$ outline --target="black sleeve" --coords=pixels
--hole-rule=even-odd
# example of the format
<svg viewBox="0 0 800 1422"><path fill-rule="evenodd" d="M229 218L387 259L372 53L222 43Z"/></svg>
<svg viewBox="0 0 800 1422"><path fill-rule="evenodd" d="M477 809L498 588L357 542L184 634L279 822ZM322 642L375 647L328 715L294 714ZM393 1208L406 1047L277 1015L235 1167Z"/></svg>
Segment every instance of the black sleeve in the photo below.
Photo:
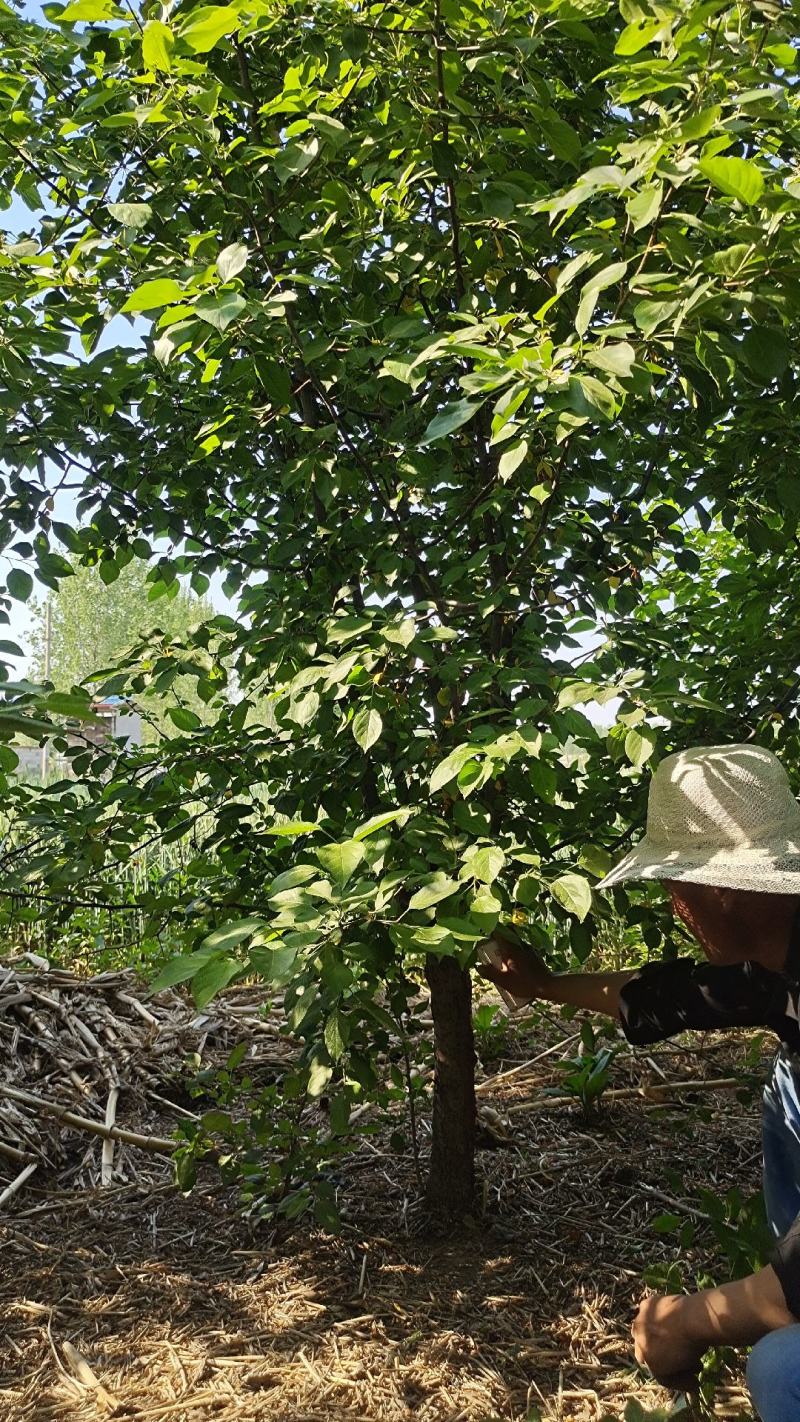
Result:
<svg viewBox="0 0 800 1422"><path fill-rule="evenodd" d="M628 981L620 992L620 1019L627 1039L636 1046L658 1041L689 1029L716 1030L734 1027L767 1025L770 1019L785 1015L786 985L781 977L751 962L727 966L717 966L686 958L646 965Z"/></svg>
<svg viewBox="0 0 800 1422"><path fill-rule="evenodd" d="M778 1242L770 1262L778 1278L784 1293L788 1309L796 1318L800 1319L800 1216L793 1226Z"/></svg>

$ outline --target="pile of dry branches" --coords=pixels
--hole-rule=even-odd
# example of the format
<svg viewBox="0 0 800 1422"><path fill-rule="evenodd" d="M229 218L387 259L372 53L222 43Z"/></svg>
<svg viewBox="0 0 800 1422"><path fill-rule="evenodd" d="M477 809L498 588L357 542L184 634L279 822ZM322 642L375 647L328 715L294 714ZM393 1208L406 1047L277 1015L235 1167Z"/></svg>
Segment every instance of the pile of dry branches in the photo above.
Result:
<svg viewBox="0 0 800 1422"><path fill-rule="evenodd" d="M66 1189L142 1178L149 1156L171 1154L175 1141L147 1130L148 1121L176 1120L194 1115L181 1101L188 1059L201 1059L206 1065L222 1061L239 1041L248 1039L247 1064L267 1071L284 1069L291 1047L279 1034L277 1024L259 1011L263 996L250 989L231 992L200 1014L185 994L170 989L148 998L132 971L107 972L87 979L49 965L32 954L0 965L0 1206L37 1171Z"/></svg>

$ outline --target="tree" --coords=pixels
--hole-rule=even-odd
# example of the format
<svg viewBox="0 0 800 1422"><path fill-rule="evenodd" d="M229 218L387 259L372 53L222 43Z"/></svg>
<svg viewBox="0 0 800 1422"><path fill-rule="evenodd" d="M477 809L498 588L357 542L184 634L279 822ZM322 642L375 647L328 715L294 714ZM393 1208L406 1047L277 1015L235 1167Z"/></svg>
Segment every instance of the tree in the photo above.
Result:
<svg viewBox="0 0 800 1422"><path fill-rule="evenodd" d="M111 584L103 581L97 566L77 566L74 575L59 582L57 592L51 595L51 617L50 680L57 690L67 692L113 666L129 653L139 662L174 639L185 639L202 623L215 615L210 599L186 591L177 580L166 595L152 602L146 564L134 560L124 566ZM46 603L33 603L32 654L32 675L39 681L46 679ZM191 681L180 680L173 687L174 695L195 714L204 710ZM143 706L150 727L163 725L166 709L157 697Z"/></svg>
<svg viewBox="0 0 800 1422"><path fill-rule="evenodd" d="M57 899L70 873L89 880L147 836L196 833L195 803L215 816L194 860L192 902L160 890L152 912L182 911L191 954L175 966L202 1001L247 967L284 990L289 1023L306 1052L286 1091L301 1103L329 1094L333 1137L345 1138L351 1102L377 1088L381 1073L415 1028L414 993L424 972L433 996L438 1073L430 1202L463 1211L473 1196L469 970L479 938L513 913L551 956L586 953L597 905L591 879L642 818L645 766L675 744L745 735L771 736L797 765L798 622L792 586L797 534L798 130L792 14L775 0L708 3L432 0L395 9L376 3L178 5L165 22L148 4L133 20L109 0L76 0L39 27L3 17L1 182L36 213L32 234L6 246L0 277L6 302L3 540L36 556L40 581L55 587L72 559L100 562L108 580L135 555L166 588L183 575L200 594L220 568L241 615L205 624L182 656L157 656L146 675L161 687L190 674L216 722L183 727L144 762L118 761L110 791L83 757L84 798L50 797L54 849L30 868ZM80 529L50 522L53 479L78 483ZM117 312L145 326L142 350L96 345ZM5 717L48 716L58 711L21 690ZM600 736L584 707L620 699L610 734ZM661 938L658 911L641 908L650 943ZM137 668L108 684L136 692L145 674Z"/></svg>

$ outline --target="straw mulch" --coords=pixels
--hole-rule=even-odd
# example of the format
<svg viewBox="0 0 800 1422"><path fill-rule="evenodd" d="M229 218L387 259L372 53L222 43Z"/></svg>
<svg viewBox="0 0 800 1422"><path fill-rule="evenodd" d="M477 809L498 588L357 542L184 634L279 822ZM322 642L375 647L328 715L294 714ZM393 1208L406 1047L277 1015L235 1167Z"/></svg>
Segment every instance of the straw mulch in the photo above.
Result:
<svg viewBox="0 0 800 1422"><path fill-rule="evenodd" d="M668 1394L635 1373L628 1332L645 1265L677 1256L676 1241L653 1233L652 1218L667 1208L681 1214L694 1187L757 1189L759 1164L758 1111L724 1088L669 1098L618 1096L589 1124L571 1104L542 1105L542 1090L561 1080L556 1064L575 1026L536 1016L511 1029L502 1060L482 1064L479 1094L485 1119L481 1217L458 1233L431 1226L418 1205L411 1164L379 1136L358 1143L341 1173L342 1232L334 1238L302 1223L281 1231L245 1220L210 1170L187 1200L173 1191L168 1158L117 1142L111 1183L101 1187L103 1142L54 1120L23 1113L15 1143L41 1164L0 1210L4 1266L0 1280L0 1416L7 1422L81 1422L112 1417L147 1422L473 1422L620 1418L631 1397L653 1408L670 1402ZM79 1090L69 1071L84 1081L81 1113L103 1121L110 1089L120 1089L118 1116L137 1133L165 1138L176 1123L177 1075L188 1052L219 1059L244 1034L267 1071L278 1069L291 1045L258 1015L254 996L235 991L202 1020L179 992L146 1004L158 1028L120 1000L120 992L142 1001L132 982L49 980L63 1012L38 1002L61 1022L59 1051L34 1052L38 1029L29 1016L15 1049L31 1053L30 1068L12 1064L0 969L0 1082L24 1079L34 1094L63 1102ZM619 1058L612 1087L624 1093L641 1082L724 1080L742 1067L747 1043L730 1037L700 1051L664 1050ZM106 1076L89 1050L67 1054L66 1020L80 1017L116 1064L118 1084ZM740 1374L732 1372L716 1395L720 1418L749 1417ZM692 1271L719 1267L709 1235L703 1232L684 1258ZM683 1175L685 1186L674 1196L664 1179L667 1166ZM0 1178L18 1179L19 1162L0 1158ZM118 1027L144 1032L136 1046ZM0 1120L0 1141L14 1117Z"/></svg>

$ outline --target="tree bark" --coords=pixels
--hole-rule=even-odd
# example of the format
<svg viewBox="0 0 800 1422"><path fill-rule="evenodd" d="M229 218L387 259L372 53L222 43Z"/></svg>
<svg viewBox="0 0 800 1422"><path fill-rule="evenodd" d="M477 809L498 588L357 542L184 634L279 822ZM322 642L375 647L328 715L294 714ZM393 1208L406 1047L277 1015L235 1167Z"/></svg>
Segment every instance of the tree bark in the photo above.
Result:
<svg viewBox="0 0 800 1422"><path fill-rule="evenodd" d="M471 977L453 958L428 955L425 970L430 992L434 1032L435 1072L431 1153L426 1198L430 1210L454 1216L469 1214L474 1205L476 1111L474 1074L475 1060L471 1005Z"/></svg>

